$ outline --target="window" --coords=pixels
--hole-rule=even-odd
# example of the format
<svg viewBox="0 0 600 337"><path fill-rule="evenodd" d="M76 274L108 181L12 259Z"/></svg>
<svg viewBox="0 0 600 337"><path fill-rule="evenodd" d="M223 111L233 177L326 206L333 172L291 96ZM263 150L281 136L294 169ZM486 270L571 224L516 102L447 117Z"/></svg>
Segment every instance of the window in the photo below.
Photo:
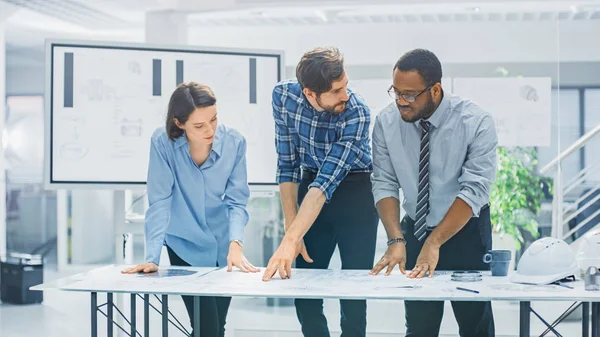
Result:
<svg viewBox="0 0 600 337"><path fill-rule="evenodd" d="M580 126L579 93L576 89L552 90L551 133L551 147L538 147L539 168L543 167L580 138ZM563 184L565 184L575 177L581 171L580 152L574 152L562 162L563 180ZM553 177L556 170L552 170L548 175ZM558 146L558 139L560 135L560 150ZM559 127L559 117L560 119L560 130Z"/></svg>

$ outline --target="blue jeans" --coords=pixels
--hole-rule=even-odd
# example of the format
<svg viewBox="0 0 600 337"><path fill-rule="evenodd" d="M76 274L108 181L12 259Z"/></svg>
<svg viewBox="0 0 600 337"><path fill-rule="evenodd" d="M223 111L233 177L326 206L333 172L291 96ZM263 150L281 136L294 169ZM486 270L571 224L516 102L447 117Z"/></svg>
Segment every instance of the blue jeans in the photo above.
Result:
<svg viewBox="0 0 600 337"><path fill-rule="evenodd" d="M371 189L371 184L368 174L350 173L338 187L329 202L325 204L321 212L314 223L305 236L304 240L309 256L313 259L314 263L306 263L300 254L295 262L295 268L327 269L336 246L338 246L342 264L342 269L364 269L369 270L373 267L378 221L378 217ZM296 299L295 304L297 316L301 324L303 335L307 337L329 337L330 335L326 318L323 312L323 299ZM361 337L366 336L366 300L340 300L342 337ZM304 176L299 188L299 203L301 203L314 177L308 177Z"/></svg>

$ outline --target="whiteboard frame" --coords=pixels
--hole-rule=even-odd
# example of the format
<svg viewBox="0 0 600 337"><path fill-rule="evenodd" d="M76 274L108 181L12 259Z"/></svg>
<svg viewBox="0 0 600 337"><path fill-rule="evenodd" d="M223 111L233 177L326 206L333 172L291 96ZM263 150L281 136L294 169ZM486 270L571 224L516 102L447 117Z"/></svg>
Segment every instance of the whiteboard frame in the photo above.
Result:
<svg viewBox="0 0 600 337"><path fill-rule="evenodd" d="M284 50L264 49L253 49L218 47L182 45L172 45L148 43L130 43L106 41L91 41L71 39L45 39L45 66L44 123L44 189L49 190L57 190L64 189L68 190L81 189L124 190L144 190L147 182L132 182L74 181L53 181L52 176L52 148L53 82L53 48L58 47L94 48L148 50L167 52L174 52L224 54L242 55L262 57L276 57L278 64L278 81L284 80L285 72ZM277 189L278 184L274 182L249 182L250 190L265 191L272 191Z"/></svg>

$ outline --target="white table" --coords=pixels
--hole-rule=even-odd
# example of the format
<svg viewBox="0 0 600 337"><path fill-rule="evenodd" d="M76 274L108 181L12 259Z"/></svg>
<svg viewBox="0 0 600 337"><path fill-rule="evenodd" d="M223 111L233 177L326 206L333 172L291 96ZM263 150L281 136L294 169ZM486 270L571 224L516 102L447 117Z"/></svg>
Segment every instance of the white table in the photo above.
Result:
<svg viewBox="0 0 600 337"><path fill-rule="evenodd" d="M144 334L148 336L149 323L150 295L161 296L162 311L162 316L163 336L167 336L169 322L168 295L187 295L194 296L195 313L194 322L200 326L199 296L266 297L293 298L312 298L400 300L501 301L520 301L520 337L530 336L530 313L534 313L554 334L561 335L553 328L579 305L583 305L583 336L589 337L589 307L591 302L591 336L600 337L600 291L585 291L583 281L570 282L567 287L556 285L537 286L511 283L507 277L493 277L488 273L484 273L483 280L478 282L456 282L450 280L450 273L437 271L433 278L409 279L397 272L389 276L370 276L366 270L325 270L293 269L291 279L282 280L277 276L269 282L262 282L262 273L247 274L237 271L229 273L223 268L161 267L160 274L184 270L196 272L186 276L172 276L124 275L119 272L129 266L111 265L80 274L35 286L30 289L43 291L52 290L91 292L91 337L97 337L97 312L107 315L107 335L113 337L113 308L119 309L113 303L113 293L131 294L131 319L129 332L123 327L117 326L131 336L136 336L136 296L144 298ZM570 301L579 302L553 323L548 323L530 307L530 301ZM107 303L98 306L98 293L106 293ZM458 289L458 287L477 291L477 293ZM106 314L100 310L106 305ZM195 329L195 334L199 337L199 329Z"/></svg>

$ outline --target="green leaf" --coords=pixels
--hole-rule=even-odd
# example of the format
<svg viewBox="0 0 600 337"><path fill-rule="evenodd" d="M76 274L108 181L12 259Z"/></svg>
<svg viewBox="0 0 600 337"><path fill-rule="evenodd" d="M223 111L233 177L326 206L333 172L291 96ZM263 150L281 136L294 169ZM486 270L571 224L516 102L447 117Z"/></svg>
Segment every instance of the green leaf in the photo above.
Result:
<svg viewBox="0 0 600 337"><path fill-rule="evenodd" d="M549 179L537 176L535 169L537 162L537 154L535 149L517 147L513 148L497 147L497 171L496 178L490 189L490 197L491 203L490 207L491 219L494 231L511 236L515 239L518 250L524 241L523 233L527 232L535 238L538 238L538 225L535 219L541 209L541 202L545 197L542 180L548 184L550 193L552 193L552 186Z"/></svg>

